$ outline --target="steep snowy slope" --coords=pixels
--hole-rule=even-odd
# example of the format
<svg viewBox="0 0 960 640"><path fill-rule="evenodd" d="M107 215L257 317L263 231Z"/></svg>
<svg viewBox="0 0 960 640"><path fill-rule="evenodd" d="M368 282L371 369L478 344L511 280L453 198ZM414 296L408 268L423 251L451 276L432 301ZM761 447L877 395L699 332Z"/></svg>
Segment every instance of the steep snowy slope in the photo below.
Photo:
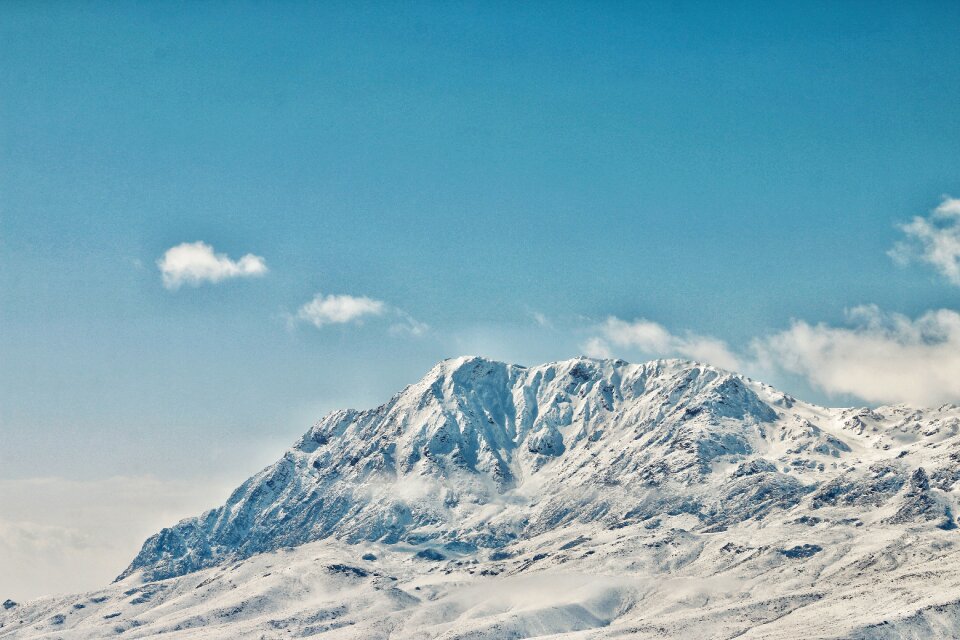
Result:
<svg viewBox="0 0 960 640"><path fill-rule="evenodd" d="M295 637L327 633L337 637L518 637L570 633L577 637L738 637L915 637L960 636L960 555L955 485L960 477L960 407L921 410L901 406L872 409L828 409L807 404L757 382L701 364L672 360L638 364L584 358L527 368L470 357L441 362L422 380L372 411L335 411L316 424L280 460L238 487L225 505L151 536L118 583L97 594L24 603L0 612L0 637L96 637L122 632L126 638L175 631L174 637Z"/></svg>

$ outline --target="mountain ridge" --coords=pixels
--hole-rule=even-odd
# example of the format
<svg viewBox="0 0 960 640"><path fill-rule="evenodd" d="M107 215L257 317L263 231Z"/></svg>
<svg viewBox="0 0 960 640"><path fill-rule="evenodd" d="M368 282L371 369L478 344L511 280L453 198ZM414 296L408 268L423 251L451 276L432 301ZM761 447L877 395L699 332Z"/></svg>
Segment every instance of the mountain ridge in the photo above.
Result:
<svg viewBox="0 0 960 640"><path fill-rule="evenodd" d="M811 405L741 375L699 363L674 359L632 364L619 360L576 358L527 368L469 355L440 362L421 379L373 410L335 410L317 422L278 460L240 486L222 506L153 535L118 580L140 571L152 579L166 578L281 547L332 537L355 543L362 540L435 545L437 554L497 547L575 519L591 518L611 525L657 515L658 511L694 514L705 527L719 527L775 509L791 507L817 488L800 470L827 471L826 465L853 451L834 425L837 410ZM713 471L714 461L741 462L716 497L677 489L703 482ZM501 502L505 496L525 504L530 516L482 516L484 506ZM770 437L791 438L796 445L777 450L793 466L786 471L758 453L778 449ZM854 426L879 415L880 410L850 410ZM828 419L834 428L825 430L810 418ZM577 487L581 493L560 492L559 484ZM535 487L545 484L546 492L537 496ZM778 423L777 435L764 427ZM789 415L790 425L776 422Z"/></svg>

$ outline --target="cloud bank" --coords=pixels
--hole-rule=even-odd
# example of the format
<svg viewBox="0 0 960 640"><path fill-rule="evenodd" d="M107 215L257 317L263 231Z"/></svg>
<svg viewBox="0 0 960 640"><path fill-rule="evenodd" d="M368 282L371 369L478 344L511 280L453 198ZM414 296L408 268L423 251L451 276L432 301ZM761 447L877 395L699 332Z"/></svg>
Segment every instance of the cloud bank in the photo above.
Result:
<svg viewBox="0 0 960 640"><path fill-rule="evenodd" d="M627 322L613 316L594 328L594 333L581 347L586 354L596 357L628 356L653 357L682 357L765 378L786 374L802 376L811 386L832 396L852 395L870 403L906 403L919 406L936 406L947 402L960 403L960 313L946 309L929 311L914 319L901 314L885 312L873 304L848 309L843 327L794 320L787 329L754 339L744 349L734 350L722 340L689 332L674 334L660 324L644 319Z"/></svg>
<svg viewBox="0 0 960 640"><path fill-rule="evenodd" d="M215 253L213 247L201 241L190 243L183 243L167 250L157 264L161 272L164 287L170 290L177 290L183 285L199 286L204 283L215 283L228 279L244 277L257 277L265 275L268 270L262 257L251 254L247 254L235 261L224 254Z"/></svg>
<svg viewBox="0 0 960 640"><path fill-rule="evenodd" d="M904 265L917 261L930 265L953 285L960 286L960 199L945 196L939 206L927 217L917 216L910 222L899 226L907 238L897 243L888 253L899 264Z"/></svg>
<svg viewBox="0 0 960 640"><path fill-rule="evenodd" d="M761 368L765 370L780 370L801 375L814 386L830 394L852 394L869 402L890 403L903 402L916 405L932 406L948 402L960 402L960 313L945 309L930 311L914 319L895 313L885 313L872 304L853 308L847 312L848 327L840 327L796 321L786 330L755 341L752 347Z"/></svg>

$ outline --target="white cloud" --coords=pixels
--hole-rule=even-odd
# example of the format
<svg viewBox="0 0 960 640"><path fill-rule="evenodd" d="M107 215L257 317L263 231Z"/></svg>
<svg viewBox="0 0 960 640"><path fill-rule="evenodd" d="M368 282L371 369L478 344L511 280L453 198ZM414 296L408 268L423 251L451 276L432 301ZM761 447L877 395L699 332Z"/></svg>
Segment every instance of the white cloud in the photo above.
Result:
<svg viewBox="0 0 960 640"><path fill-rule="evenodd" d="M614 346L623 349L633 349L647 356L662 357L672 357L677 356L701 361L720 367L733 370L740 370L741 361L722 340L689 332L677 336L658 323L644 319L637 319L630 322L611 316L597 328L600 335L589 338L582 348L586 354L598 357L611 357Z"/></svg>
<svg viewBox="0 0 960 640"><path fill-rule="evenodd" d="M870 402L891 403L900 402L929 406L960 400L960 313L945 309L930 311L913 320L901 314L883 312L873 305L857 307L848 311L849 326L839 327L794 321L789 329L755 341L753 347L760 369L771 371L781 370L801 375L816 387L830 394L851 394Z"/></svg>
<svg viewBox="0 0 960 640"><path fill-rule="evenodd" d="M216 283L226 279L242 277L256 277L264 275L268 270L263 258L252 254L247 254L235 261L224 254L215 253L213 247L201 241L190 243L183 243L167 250L157 264L162 274L163 284L167 289L174 290L185 284L197 286L206 282Z"/></svg>
<svg viewBox="0 0 960 640"><path fill-rule="evenodd" d="M921 261L930 265L953 285L960 286L960 199L945 196L939 206L927 217L917 216L911 221L898 227L906 234L906 239L897 243L888 253L898 264L905 265L913 261Z"/></svg>
<svg viewBox="0 0 960 640"><path fill-rule="evenodd" d="M317 293L312 300L301 307L297 314L297 318L310 323L319 328L329 324L344 324L352 322L359 322L364 316L380 316L386 312L387 306L384 302L366 297L358 297L347 295L337 295L333 294L325 296Z"/></svg>

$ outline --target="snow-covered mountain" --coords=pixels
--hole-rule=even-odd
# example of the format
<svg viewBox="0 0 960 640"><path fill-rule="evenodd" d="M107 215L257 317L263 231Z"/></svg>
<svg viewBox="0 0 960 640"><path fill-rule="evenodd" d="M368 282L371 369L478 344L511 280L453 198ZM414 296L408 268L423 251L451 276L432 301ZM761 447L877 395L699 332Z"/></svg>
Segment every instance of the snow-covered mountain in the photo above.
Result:
<svg viewBox="0 0 960 640"><path fill-rule="evenodd" d="M670 360L640 364L583 358L529 368L472 357L441 362L422 379L374 410L339 410L322 419L276 462L241 485L224 505L151 536L115 585L85 596L44 599L0 610L0 637L142 637L166 632L175 637L449 637L492 638L568 634L572 637L960 637L960 536L955 519L960 462L960 407L829 409L802 402L761 383L698 363Z"/></svg>

